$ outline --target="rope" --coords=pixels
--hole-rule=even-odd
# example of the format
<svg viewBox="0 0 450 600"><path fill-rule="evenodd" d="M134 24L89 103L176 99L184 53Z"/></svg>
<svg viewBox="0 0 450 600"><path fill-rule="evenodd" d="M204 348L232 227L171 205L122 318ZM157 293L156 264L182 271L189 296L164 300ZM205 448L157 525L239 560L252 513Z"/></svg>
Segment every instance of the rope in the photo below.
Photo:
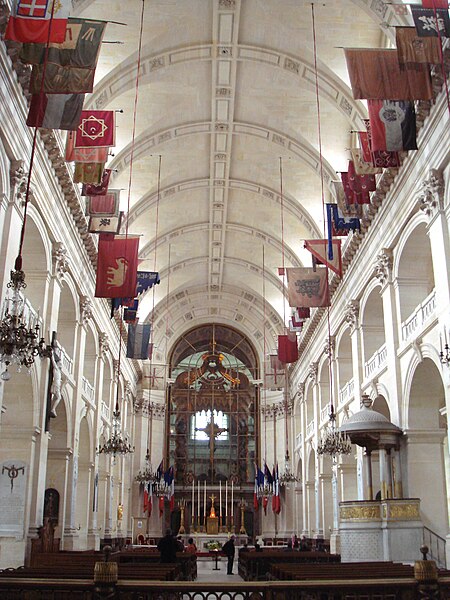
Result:
<svg viewBox="0 0 450 600"><path fill-rule="evenodd" d="M264 402L264 459L266 463L267 457L267 398L266 389L267 385L266 372L266 358L267 354L266 335L266 302L265 297L266 293L265 286L265 249L263 243L262 248L262 281L263 303L263 375L263 380L264 390L263 394Z"/></svg>
<svg viewBox="0 0 450 600"><path fill-rule="evenodd" d="M24 210L22 228L21 228L18 254L15 261L14 269L18 271L22 270L22 253L26 228L27 216L27 212L29 200L31 181L37 142L38 127L36 126L34 130L28 175L27 180L24 204ZM45 78L47 69L50 43L52 30L54 19L55 4L56 0L53 0L51 10L47 39L45 49L41 83L40 84L38 111L38 118L41 111Z"/></svg>
<svg viewBox="0 0 450 600"><path fill-rule="evenodd" d="M140 26L138 48L138 52L137 69L135 87L135 93L133 113L133 119L132 136L130 158L130 165L128 186L127 209L127 214L130 215L131 192L132 184L133 162L135 146L137 112L139 92L139 85L141 58L143 32L144 14L144 0L142 0L142 5L140 19ZM122 348L123 322L123 318L122 314L120 318L119 335L119 351L117 371L117 385L115 410L119 413L119 384ZM126 227L125 238L128 239L129 221L127 218Z"/></svg>
<svg viewBox="0 0 450 600"><path fill-rule="evenodd" d="M433 8L436 25L437 35L439 43L440 64L444 83L446 94L448 112L450 113L450 97L447 79L445 68L445 64L443 50L443 42L438 21L438 15L436 5L433 0Z"/></svg>
<svg viewBox="0 0 450 600"><path fill-rule="evenodd" d="M323 219L323 234L325 240L326 238L326 212L324 190L324 180L323 159L322 146L321 123L320 103L317 58L317 46L315 20L314 3L311 3L312 23L312 33L313 41L314 61L315 87L317 114L318 132L319 160L320 168L321 190L321 195ZM333 391L332 362L331 332L330 313L330 305L327 308L327 328L328 336L329 362L328 366L329 370L329 383L330 405L330 412L334 414ZM327 280L327 285L329 285L329 269L325 264Z"/></svg>
<svg viewBox="0 0 450 600"><path fill-rule="evenodd" d="M282 268L283 276L282 274L283 290L283 324L286 329L286 304L284 292L285 292L285 251L284 228L284 210L283 187L283 175L282 158L280 155L279 159L280 187L280 200L281 222L281 234L282 256Z"/></svg>

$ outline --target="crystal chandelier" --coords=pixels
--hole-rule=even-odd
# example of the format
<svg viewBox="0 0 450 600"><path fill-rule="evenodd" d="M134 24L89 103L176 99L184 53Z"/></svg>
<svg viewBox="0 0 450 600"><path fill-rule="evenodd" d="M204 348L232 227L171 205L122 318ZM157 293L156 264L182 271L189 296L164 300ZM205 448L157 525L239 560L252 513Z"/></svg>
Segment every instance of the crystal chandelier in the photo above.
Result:
<svg viewBox="0 0 450 600"><path fill-rule="evenodd" d="M97 450L97 454L103 454L101 453L112 455L115 460L117 453L124 456L134 452L135 448L131 446L126 433L122 435L120 424L120 411L117 402L116 404L115 411L112 413L113 417L113 429L111 437L104 442Z"/></svg>
<svg viewBox="0 0 450 600"><path fill-rule="evenodd" d="M281 475L279 479L279 485L288 488L290 483L296 483L301 480L291 471L289 451L286 449L285 460L285 471Z"/></svg>
<svg viewBox="0 0 450 600"><path fill-rule="evenodd" d="M35 316L28 309L28 314L25 306L25 302L20 290L26 288L25 275L21 268L21 260L19 256L15 268L11 273L11 280L7 285L8 290L13 292L5 297L0 323L0 360L6 367L1 376L2 380L8 381L12 375L8 370L9 364L16 364L18 373L24 366L29 372L36 356L49 357L51 353L51 346L46 345L44 338L40 336L39 317Z"/></svg>
<svg viewBox="0 0 450 600"><path fill-rule="evenodd" d="M147 451L145 458L145 465L144 469L139 471L135 477L135 481L143 484L146 483L154 483L158 482L158 478L157 474L153 470L149 449Z"/></svg>
<svg viewBox="0 0 450 600"><path fill-rule="evenodd" d="M333 456L338 454L347 455L351 453L351 443L346 434L339 432L336 426L336 415L333 406L331 406L331 411L329 417L329 422L325 430L322 435L319 443L317 449L319 455L327 454Z"/></svg>

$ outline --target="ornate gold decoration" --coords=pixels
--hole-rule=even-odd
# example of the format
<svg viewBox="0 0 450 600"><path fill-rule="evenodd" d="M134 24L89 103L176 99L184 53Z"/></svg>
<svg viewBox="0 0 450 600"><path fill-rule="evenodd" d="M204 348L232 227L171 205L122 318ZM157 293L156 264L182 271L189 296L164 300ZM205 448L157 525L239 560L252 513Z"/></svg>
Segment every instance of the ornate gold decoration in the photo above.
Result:
<svg viewBox="0 0 450 600"><path fill-rule="evenodd" d="M368 521L372 520L376 520L380 519L380 505L364 505L362 506L340 506L340 518L343 520L348 520L352 519Z"/></svg>
<svg viewBox="0 0 450 600"><path fill-rule="evenodd" d="M420 520L420 513L418 504L409 502L410 503L394 504L389 503L389 504L383 505L383 518L388 519L411 520ZM385 509L387 509L387 516L385 513Z"/></svg>

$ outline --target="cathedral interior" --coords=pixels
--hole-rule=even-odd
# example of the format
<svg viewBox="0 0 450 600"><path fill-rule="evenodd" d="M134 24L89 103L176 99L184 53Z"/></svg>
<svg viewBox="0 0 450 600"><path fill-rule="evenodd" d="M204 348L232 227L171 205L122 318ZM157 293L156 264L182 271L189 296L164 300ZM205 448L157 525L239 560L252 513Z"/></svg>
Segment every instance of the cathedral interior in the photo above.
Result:
<svg viewBox="0 0 450 600"><path fill-rule="evenodd" d="M337 206L340 182L368 117L368 100L354 97L344 48L395 49L396 29L414 26L408 2L377 0L159 0L71 0L71 17L108 21L99 52L92 92L85 95L83 110L115 112L115 140L107 156L111 189L120 190L121 234L139 236L139 269L158 273L160 282L140 294L136 322L150 325L151 358L127 358L128 327L123 308L112 312L110 299L95 296L99 234L92 232L74 162L67 162L67 130L26 125L33 84L31 65L21 60L21 43L4 37L14 1L0 0L0 255L1 327L19 251L26 285L20 292L23 314L45 340L25 368L17 369L3 343L0 349L0 569L24 565L47 524L61 550L87 550L157 540L168 527L187 537L195 535L200 545L234 535L273 542L297 536L322 541L345 560L414 560L423 542L433 549L437 564L450 569L450 234L449 41L442 37L442 62L429 67L432 98L413 100L418 149L398 151L398 165L375 170L376 187L354 208L359 228L334 231L342 257L340 273L326 267L330 305L312 305L296 326L296 306L290 302L286 271L306 267L326 271L305 246L305 241L328 239L327 205ZM279 360L280 337L293 344L294 360ZM108 449L120 437L121 448Z"/></svg>

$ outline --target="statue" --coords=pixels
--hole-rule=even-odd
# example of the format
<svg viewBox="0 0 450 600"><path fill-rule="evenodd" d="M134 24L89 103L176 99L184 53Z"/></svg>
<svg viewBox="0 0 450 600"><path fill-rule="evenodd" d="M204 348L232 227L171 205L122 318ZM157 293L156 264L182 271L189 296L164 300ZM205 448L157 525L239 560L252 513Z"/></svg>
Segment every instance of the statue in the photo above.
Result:
<svg viewBox="0 0 450 600"><path fill-rule="evenodd" d="M52 368L53 374L51 387L50 391L51 395L51 405L50 418L57 418L56 409L62 397L61 394L62 382L62 366L61 353L59 347L55 345L51 354Z"/></svg>
<svg viewBox="0 0 450 600"><path fill-rule="evenodd" d="M122 521L123 517L123 504L121 503L119 503L117 509L117 519L118 521Z"/></svg>

